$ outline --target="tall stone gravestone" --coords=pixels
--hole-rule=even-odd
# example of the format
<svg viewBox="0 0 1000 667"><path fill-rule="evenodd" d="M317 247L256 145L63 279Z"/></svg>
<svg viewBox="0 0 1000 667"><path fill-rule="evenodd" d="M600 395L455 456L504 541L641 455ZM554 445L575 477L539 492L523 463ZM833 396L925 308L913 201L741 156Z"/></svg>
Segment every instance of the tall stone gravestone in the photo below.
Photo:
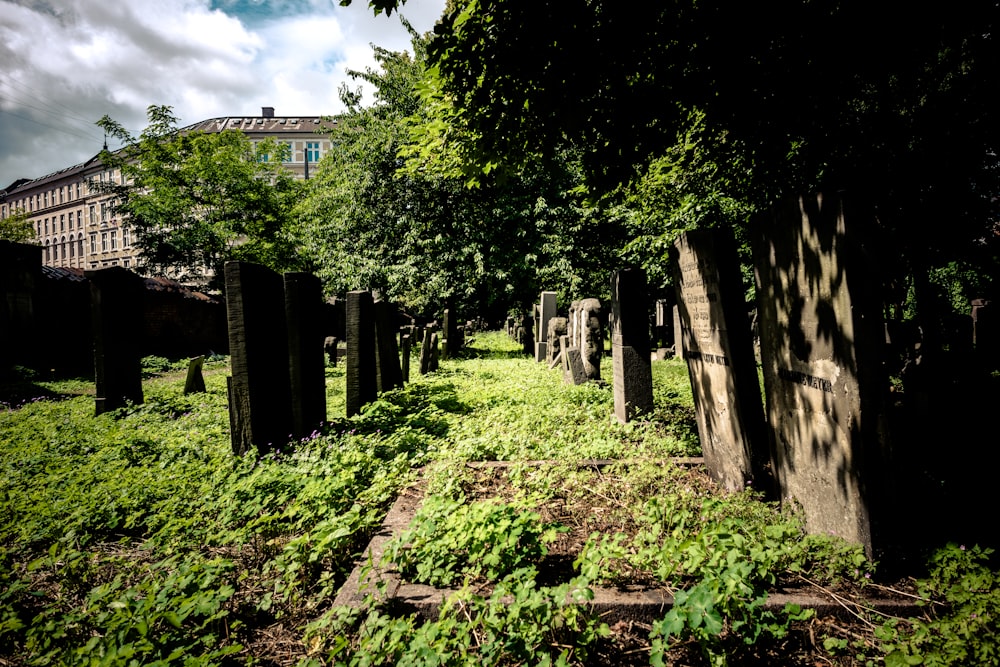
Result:
<svg viewBox="0 0 1000 667"><path fill-rule="evenodd" d="M346 312L347 355L346 376L346 415L352 416L360 413L362 406L375 400L377 396L377 375L375 315L372 293L365 291L352 291L347 293Z"/></svg>
<svg viewBox="0 0 1000 667"><path fill-rule="evenodd" d="M15 365L34 365L37 340L35 305L37 289L42 277L42 246L14 243L0 239L0 379Z"/></svg>
<svg viewBox="0 0 1000 667"><path fill-rule="evenodd" d="M587 298L579 301L577 312L577 344L580 349L584 370L588 380L601 380L600 367L604 344L604 334L601 319L601 302L595 298Z"/></svg>
<svg viewBox="0 0 1000 667"><path fill-rule="evenodd" d="M286 318L288 335L289 373L292 407L292 434L297 438L306 437L326 421L326 378L325 374L323 316L324 305L321 282L316 276L306 272L290 272L283 274Z"/></svg>
<svg viewBox="0 0 1000 667"><path fill-rule="evenodd" d="M376 335L376 385L378 393L403 386L403 378L396 338L397 331L396 322L396 308L388 302L380 299L374 302Z"/></svg>
<svg viewBox="0 0 1000 667"><path fill-rule="evenodd" d="M764 480L769 454L758 377L744 299L737 252L731 236L715 229L685 232L676 242L671 254L681 330L681 349L688 368L693 394L700 439L707 470L726 490L742 490L747 484ZM666 319L666 302L658 303L657 326Z"/></svg>
<svg viewBox="0 0 1000 667"><path fill-rule="evenodd" d="M95 413L99 414L125 406L129 403L143 404L141 360L141 338L143 330L143 308L144 280L121 266L85 272L91 288L91 308L94 343L95 375L96 384Z"/></svg>
<svg viewBox="0 0 1000 667"><path fill-rule="evenodd" d="M292 433L292 404L289 373L288 332L286 324L284 283L281 276L268 268L253 263L230 261L224 266L229 339L232 375L227 380L228 386L232 448L237 455L242 455L255 445L262 455L275 446L286 442Z"/></svg>
<svg viewBox="0 0 1000 667"><path fill-rule="evenodd" d="M650 353L649 348L648 320L646 311L647 287L645 271L636 269L614 271L611 277L612 310L611 321L614 408L616 417L623 423L630 421L638 414L652 410L653 400Z"/></svg>
<svg viewBox="0 0 1000 667"><path fill-rule="evenodd" d="M556 293L551 291L543 291L541 294L541 300L539 306L539 312L537 332L538 341L535 344L535 358L536 362L543 362L547 360L548 338L548 321L556 315Z"/></svg>
<svg viewBox="0 0 1000 667"><path fill-rule="evenodd" d="M880 540L892 485L884 426L883 389L879 352L884 340L878 285L859 231L873 224L873 215L848 207L842 197L817 194L786 203L762 228L754 247L763 370L776 476L782 500L792 499L803 507L807 530L814 533L830 533L863 545L870 555L874 543Z"/></svg>

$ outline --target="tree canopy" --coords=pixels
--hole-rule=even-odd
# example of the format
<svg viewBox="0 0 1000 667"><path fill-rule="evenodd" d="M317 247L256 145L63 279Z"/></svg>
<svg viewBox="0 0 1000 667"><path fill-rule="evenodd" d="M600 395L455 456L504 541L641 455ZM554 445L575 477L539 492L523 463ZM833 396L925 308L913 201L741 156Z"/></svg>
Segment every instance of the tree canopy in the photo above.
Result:
<svg viewBox="0 0 1000 667"><path fill-rule="evenodd" d="M368 287L416 312L433 313L448 304L461 310L500 318L511 307L527 307L542 289L558 289L568 297L602 289L619 246L611 240L621 228L602 210L586 205L579 187L583 181L574 154L563 150L550 159L527 162L515 177L504 179L481 178L478 189L470 189L458 174L418 168L405 169L403 156L413 129L437 122L436 110L421 93L425 77L426 39L413 33L413 54L374 47L378 68L351 74L375 87L374 103L362 107L360 94L344 86L340 93L348 111L337 119L331 150L322 160L298 209L301 251L332 293Z"/></svg>
<svg viewBox="0 0 1000 667"><path fill-rule="evenodd" d="M290 231L292 206L299 190L294 178L280 166L281 159L267 159L260 156L280 157L286 147L271 139L255 146L238 129L212 133L180 130L170 106L149 106L147 127L138 137L133 137L119 124L107 116L97 123L109 134L123 142L123 147L116 152L103 151L100 158L107 168L121 170L121 181L94 184L116 198L115 210L124 217L122 224L135 230L134 239L140 270L163 272L182 279L209 279L215 284L221 281L224 261L235 259L256 262L278 270L294 267L297 261Z"/></svg>

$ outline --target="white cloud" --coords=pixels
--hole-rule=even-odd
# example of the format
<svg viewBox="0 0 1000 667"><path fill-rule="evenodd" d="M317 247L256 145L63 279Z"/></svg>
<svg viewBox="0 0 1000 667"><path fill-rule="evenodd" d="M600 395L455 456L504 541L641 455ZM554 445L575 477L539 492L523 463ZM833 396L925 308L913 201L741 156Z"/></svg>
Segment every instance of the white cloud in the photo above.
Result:
<svg viewBox="0 0 1000 667"><path fill-rule="evenodd" d="M409 49L409 37L396 16L374 16L364 0L343 9L336 0L217 0L151 0L147 2L95 2L91 0L0 0L0 188L21 177L38 177L89 158L99 150L104 136L93 123L107 113L135 133L145 126L145 109L151 104L171 104L182 125L217 116L259 115L261 106L273 106L280 115L334 114L342 109L336 89L348 79L346 71L374 66L370 43L394 50ZM444 7L444 0L409 0L402 13L421 31L430 30Z"/></svg>

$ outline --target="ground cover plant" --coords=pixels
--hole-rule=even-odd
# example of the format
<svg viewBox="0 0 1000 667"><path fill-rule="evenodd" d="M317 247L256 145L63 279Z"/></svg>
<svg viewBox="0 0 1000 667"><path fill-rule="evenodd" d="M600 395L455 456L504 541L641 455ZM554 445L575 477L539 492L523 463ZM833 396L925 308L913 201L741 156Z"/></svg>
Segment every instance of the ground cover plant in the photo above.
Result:
<svg viewBox="0 0 1000 667"><path fill-rule="evenodd" d="M557 373L520 355L503 335L479 335L463 357L443 362L440 370L384 395L356 418L344 419L344 368L328 368L328 425L263 457L231 455L225 399L226 360L206 362L206 393L183 396L183 363L146 360L145 404L94 417L89 383L25 377L0 407L0 655L5 663L30 665L247 664L267 665L374 664L778 664L986 664L996 661L995 626L1000 599L986 549L956 545L938 553L920 583L893 583L928 602L926 614L916 619L886 619L863 609L864 596L884 584L856 549L828 538L804 538L798 518L749 494L721 495L697 468L674 465L669 459L699 454L686 371L679 361L655 362L656 407L649 417L624 426L614 420L609 386L565 386ZM400 489L419 483L426 499L414 521L388 551L408 579L453 587L437 620L399 613L374 598L362 609L334 607L334 598ZM583 607L596 586L666 586L678 603L653 623L609 624ZM796 608L772 610L762 604L774 587L805 581L841 596L857 617L828 621Z"/></svg>

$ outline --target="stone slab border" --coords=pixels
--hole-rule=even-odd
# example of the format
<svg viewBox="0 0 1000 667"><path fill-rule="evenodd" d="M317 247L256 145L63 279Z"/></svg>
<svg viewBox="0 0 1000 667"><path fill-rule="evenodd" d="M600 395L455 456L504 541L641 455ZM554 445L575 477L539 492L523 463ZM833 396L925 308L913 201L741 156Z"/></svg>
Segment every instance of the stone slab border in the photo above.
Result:
<svg viewBox="0 0 1000 667"><path fill-rule="evenodd" d="M423 500L423 492L418 483L403 490L390 509L379 531L373 536L363 557L359 560L335 599L334 606L364 607L368 595L373 594L390 603L397 614L417 613L426 620L437 620L442 602L458 590L404 582L395 569L380 566L386 545L396 535L407 528ZM608 624L633 621L647 623L663 618L673 603L673 596L665 589L636 586L617 588L592 587L595 598L585 604ZM840 598L836 594L817 592L815 587L769 591L765 609L781 610L788 602L815 610L817 616L846 618L855 615L856 602ZM919 615L923 611L914 600L875 597L864 600L866 608L877 613L905 618ZM566 464L564 460L466 462L469 468L505 468L518 465ZM655 460L619 460L597 459L576 462L577 467L602 469L616 464L663 463ZM689 467L704 466L703 457L678 457L670 459L674 464ZM384 586L384 596L377 595L378 584Z"/></svg>

